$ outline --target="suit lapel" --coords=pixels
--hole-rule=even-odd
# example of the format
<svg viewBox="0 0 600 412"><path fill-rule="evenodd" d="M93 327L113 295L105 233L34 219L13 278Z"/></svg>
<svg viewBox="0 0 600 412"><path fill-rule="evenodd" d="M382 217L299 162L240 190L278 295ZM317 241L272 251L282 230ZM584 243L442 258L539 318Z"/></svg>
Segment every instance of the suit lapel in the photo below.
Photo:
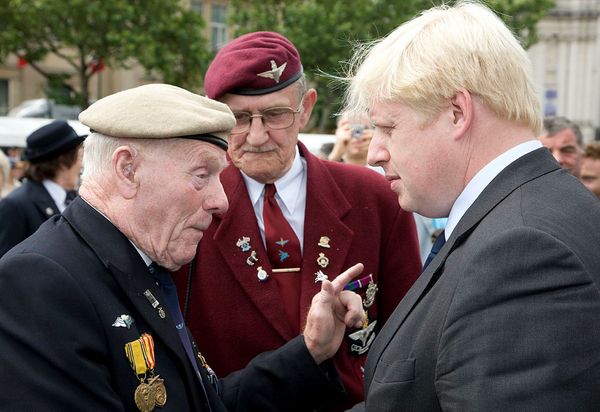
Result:
<svg viewBox="0 0 600 412"><path fill-rule="evenodd" d="M367 370L367 375L372 376L373 370L383 352L414 307L443 274L443 266L449 254L468 237L478 224L491 210L516 189L527 182L558 169L559 167L547 150L542 148L534 151L518 159L502 171L485 189L462 217L451 236L431 263L418 279L399 304L373 344Z"/></svg>
<svg viewBox="0 0 600 412"><path fill-rule="evenodd" d="M300 303L302 309L310 307L312 299L320 290L322 284L315 282L316 272L320 270L328 276L330 280L334 278L343 271L349 249L353 241L354 233L341 219L351 210L351 206L326 167L299 142L300 153L307 160L307 192L304 228L303 262L301 275L302 277ZM324 268L317 263L317 259L327 257L328 265ZM329 238L329 248L321 246L321 239L324 235Z"/></svg>
<svg viewBox="0 0 600 412"><path fill-rule="evenodd" d="M114 278L131 303L150 327L154 338L162 341L166 349L172 351L180 361L182 369L186 371L188 382L197 380L185 353L172 319L168 311L164 297L148 271L144 261L126 237L111 223L80 198L76 198L65 211L64 216L74 229L94 252ZM147 296L147 290L159 303L155 309ZM159 314L159 308L165 311L165 318L161 318Z"/></svg>

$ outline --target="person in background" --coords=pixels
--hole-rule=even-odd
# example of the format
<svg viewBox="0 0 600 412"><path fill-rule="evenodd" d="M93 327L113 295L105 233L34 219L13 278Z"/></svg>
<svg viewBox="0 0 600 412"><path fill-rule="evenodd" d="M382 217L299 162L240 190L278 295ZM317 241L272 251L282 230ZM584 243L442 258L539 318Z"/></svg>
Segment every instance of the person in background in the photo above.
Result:
<svg viewBox="0 0 600 412"><path fill-rule="evenodd" d="M585 146L581 168L580 180L588 189L598 197L600 197L600 142L592 142Z"/></svg>
<svg viewBox="0 0 600 412"><path fill-rule="evenodd" d="M333 161L337 161L360 166L368 166L367 161L367 154L369 144L373 135L373 129L367 116L351 116L346 112L339 117L335 134L336 140L333 148L327 159Z"/></svg>
<svg viewBox="0 0 600 412"><path fill-rule="evenodd" d="M63 211L67 205L75 196L81 170L81 164L82 156L81 145L85 137L77 134L74 129L70 127L66 121L56 120L34 131L26 140L27 144L24 157L30 163L25 173L26 181L0 202L0 258L11 248L35 232L42 223L52 216Z"/></svg>
<svg viewBox="0 0 600 412"><path fill-rule="evenodd" d="M560 165L576 177L580 176L582 156L583 156L583 137L579 126L565 117L555 116L544 118L543 125L543 130L539 138L542 143L551 153Z"/></svg>
<svg viewBox="0 0 600 412"><path fill-rule="evenodd" d="M384 38L364 45L350 61L350 85L345 110L369 113L375 129L368 156L369 164L382 166L402 208L430 217L449 217L443 233L437 238L420 277L402 300L373 343L365 368L366 400L351 411L539 411L600 411L600 327L600 252L600 202L560 166L537 138L542 125L538 95L531 77L531 64L526 52L503 21L483 3L470 0L431 8L397 28Z"/></svg>
<svg viewBox="0 0 600 412"><path fill-rule="evenodd" d="M343 289L344 284L360 273L362 266L357 264L331 282L326 281L312 303L304 334L296 337L280 350L257 357L247 368L220 380L214 375L190 338L179 310L175 288L169 272L192 260L199 242L214 215L227 212L228 203L218 176L226 165L227 134L236 122L227 106L171 85L151 84L120 92L99 100L80 114L80 121L93 131L85 142L81 194L63 212L43 224L37 232L7 253L0 262L0 403L5 411L213 411L304 411L322 408L342 399L342 389L330 360L342 341L346 325L355 327L365 321L360 296ZM221 308L231 317L230 308Z"/></svg>
<svg viewBox="0 0 600 412"><path fill-rule="evenodd" d="M224 375L243 366L256 354L283 346L301 331L307 315L307 310L323 279L333 279L340 270L357 262L364 262L364 275L346 287L361 294L370 321L361 328L348 331L334 361L349 396L347 407L363 398L363 365L370 346L381 325L419 274L421 268L413 217L400 208L385 178L362 167L320 160L309 152L298 139L299 132L308 122L317 98L317 91L307 87L298 51L287 38L275 32L254 32L235 39L221 49L207 70L204 83L206 95L227 104L236 116L228 151L231 163L220 176L231 207L226 213L216 216L199 245L195 263L181 270L176 278L190 329L217 373Z"/></svg>

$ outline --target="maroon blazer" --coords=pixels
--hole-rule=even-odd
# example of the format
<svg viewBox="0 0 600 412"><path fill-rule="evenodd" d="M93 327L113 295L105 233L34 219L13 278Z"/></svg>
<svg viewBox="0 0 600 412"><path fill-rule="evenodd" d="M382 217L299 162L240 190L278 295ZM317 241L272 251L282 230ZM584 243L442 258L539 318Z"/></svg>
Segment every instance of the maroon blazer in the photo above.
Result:
<svg viewBox="0 0 600 412"><path fill-rule="evenodd" d="M320 289L320 283L315 283L315 273L320 269L332 278L353 264L363 262L366 268L360 278L372 274L378 290L373 304L368 311L370 323L375 325L366 332L347 336L358 331L348 331L344 342L333 360L349 395L349 406L363 399L363 370L368 348L375 335L421 272L421 263L413 215L400 209L397 199L382 176L367 168L320 160L299 143L300 153L307 161L307 193L304 230L303 261L301 274L300 311L304 320L313 297ZM242 368L257 354L280 347L302 331L291 328L283 309L286 303L281 300L274 278L261 283L256 276L259 265L270 274L271 269L244 181L238 169L231 164L220 176L229 201L229 210L220 218L215 218L200 243L192 274L186 265L175 276L183 307L187 307L187 323L210 366L221 376ZM322 252L330 261L324 270L316 261ZM237 241L245 237L250 238L248 250L244 251ZM318 245L323 236L330 237L329 248ZM256 252L257 262L251 266L247 261L252 251ZM367 288L363 285L357 292L364 296Z"/></svg>

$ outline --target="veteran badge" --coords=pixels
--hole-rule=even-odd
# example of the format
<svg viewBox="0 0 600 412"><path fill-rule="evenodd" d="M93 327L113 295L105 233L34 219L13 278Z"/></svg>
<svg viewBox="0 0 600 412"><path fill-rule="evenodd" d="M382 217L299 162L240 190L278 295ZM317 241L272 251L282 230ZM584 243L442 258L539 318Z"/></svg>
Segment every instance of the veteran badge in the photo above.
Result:
<svg viewBox="0 0 600 412"><path fill-rule="evenodd" d="M351 354L358 356L365 354L369 349L376 336L375 328L377 321L375 320L370 323L364 328L352 333L348 335L349 343L349 349Z"/></svg>

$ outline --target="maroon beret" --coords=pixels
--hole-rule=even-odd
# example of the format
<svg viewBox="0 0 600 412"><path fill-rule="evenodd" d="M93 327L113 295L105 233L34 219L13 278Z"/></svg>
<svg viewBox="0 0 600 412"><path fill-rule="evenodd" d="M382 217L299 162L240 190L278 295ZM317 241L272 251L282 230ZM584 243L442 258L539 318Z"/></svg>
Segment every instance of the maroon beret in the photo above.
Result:
<svg viewBox="0 0 600 412"><path fill-rule="evenodd" d="M261 95L270 93L284 88L300 78L303 72L299 53L292 43L286 38L278 33L262 31L245 34L231 41L220 50L211 63L206 73L204 83L206 96L213 99L218 99L228 93L244 95Z"/></svg>

